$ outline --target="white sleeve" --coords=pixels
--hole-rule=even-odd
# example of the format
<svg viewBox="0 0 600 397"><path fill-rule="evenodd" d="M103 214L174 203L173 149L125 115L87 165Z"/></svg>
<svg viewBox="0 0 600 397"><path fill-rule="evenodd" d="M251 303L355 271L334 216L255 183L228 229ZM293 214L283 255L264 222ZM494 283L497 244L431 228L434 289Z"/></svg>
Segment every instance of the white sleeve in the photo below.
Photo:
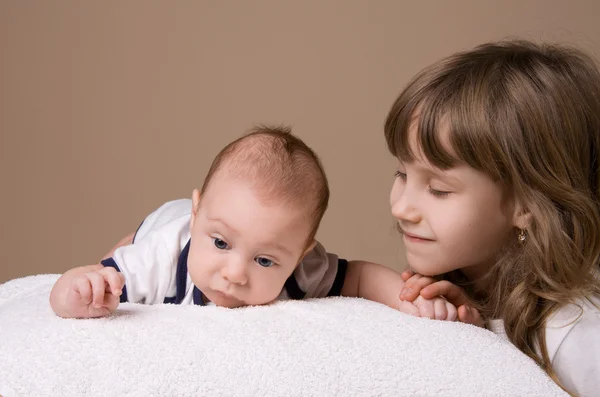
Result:
<svg viewBox="0 0 600 397"><path fill-rule="evenodd" d="M563 339L554 357L553 367L563 385L570 391L582 397L597 396L600 390L600 311L586 311Z"/></svg>
<svg viewBox="0 0 600 397"><path fill-rule="evenodd" d="M342 287L345 276L347 261L339 259L337 255L328 253L320 243L317 243L315 247L303 260L294 272L293 277L296 281L297 285L304 294L304 298L316 298L339 295Z"/></svg>
<svg viewBox="0 0 600 397"><path fill-rule="evenodd" d="M180 199L168 202L164 204L149 215L144 220L140 225L135 233L133 241L135 243L142 239L151 231L160 228L173 220L189 214L191 213L192 205L192 199Z"/></svg>
<svg viewBox="0 0 600 397"><path fill-rule="evenodd" d="M167 246L164 242L162 234L152 233L134 244L118 248L114 253L113 257L102 261L103 266L114 267L124 275L126 283L120 300L134 303L153 304L163 303L165 298L172 293L175 282L177 265L176 260L177 256L170 253Z"/></svg>
<svg viewBox="0 0 600 397"><path fill-rule="evenodd" d="M172 298L176 293L176 284L177 262L182 249L189 239L189 223L191 208L191 200L176 200L164 204L148 216L137 230L133 244L121 247L116 250L111 258L106 259L101 262L104 266L114 267L124 275L126 281L121 298L121 302L152 304L164 303L166 297Z"/></svg>

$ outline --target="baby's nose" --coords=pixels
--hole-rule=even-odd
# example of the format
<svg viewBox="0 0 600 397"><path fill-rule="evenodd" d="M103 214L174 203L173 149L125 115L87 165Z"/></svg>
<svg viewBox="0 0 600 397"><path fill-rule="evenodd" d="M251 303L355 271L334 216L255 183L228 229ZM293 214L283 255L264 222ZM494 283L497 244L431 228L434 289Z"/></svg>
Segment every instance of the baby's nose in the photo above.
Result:
<svg viewBox="0 0 600 397"><path fill-rule="evenodd" d="M227 263L222 270L222 275L224 279L233 284L243 285L247 283L246 266L238 261L232 261Z"/></svg>

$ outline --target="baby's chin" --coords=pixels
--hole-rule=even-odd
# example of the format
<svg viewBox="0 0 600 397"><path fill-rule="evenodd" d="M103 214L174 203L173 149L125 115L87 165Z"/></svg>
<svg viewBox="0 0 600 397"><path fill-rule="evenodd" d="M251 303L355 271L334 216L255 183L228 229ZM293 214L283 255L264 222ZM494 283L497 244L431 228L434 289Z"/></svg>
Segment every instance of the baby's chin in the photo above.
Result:
<svg viewBox="0 0 600 397"><path fill-rule="evenodd" d="M222 307L231 308L235 308L251 306L265 306L274 303L277 299L273 299L266 301L263 299L259 299L255 301L251 300L247 302L238 300L234 298L221 296L217 295L210 301L217 306Z"/></svg>
<svg viewBox="0 0 600 397"><path fill-rule="evenodd" d="M221 307L228 308L232 309L237 308L248 306L248 305L242 302L236 301L225 301L225 302L216 300L218 301L213 301L213 302L216 306Z"/></svg>
<svg viewBox="0 0 600 397"><path fill-rule="evenodd" d="M214 292L210 294L205 296L208 300L217 306L221 307L230 308L236 308L246 306L248 305L246 303L232 297L226 296L222 294Z"/></svg>

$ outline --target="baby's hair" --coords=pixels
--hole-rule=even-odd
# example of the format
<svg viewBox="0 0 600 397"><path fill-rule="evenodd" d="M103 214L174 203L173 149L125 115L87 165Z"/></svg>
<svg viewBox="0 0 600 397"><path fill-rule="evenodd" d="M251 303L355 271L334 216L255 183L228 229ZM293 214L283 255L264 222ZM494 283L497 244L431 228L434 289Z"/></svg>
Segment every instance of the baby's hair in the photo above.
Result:
<svg viewBox="0 0 600 397"><path fill-rule="evenodd" d="M600 74L594 60L579 49L558 45L540 45L527 41L516 40L490 43L448 57L423 70L404 89L389 112L385 125L385 135L390 152L404 161L411 161L415 156L409 144L409 129L414 123L417 128L417 148L433 166L447 169L464 162L505 186L506 197L532 215L524 243L519 243L516 238L505 248L484 281L486 291L471 291L486 318L503 318L508 337L520 349L539 363L558 384L545 344L545 327L547 319L565 304L600 295L600 285L595 275L600 265L600 168L598 159L600 140ZM456 282L460 271L443 276ZM536 354L536 345L540 347L541 355Z"/></svg>
<svg viewBox="0 0 600 397"><path fill-rule="evenodd" d="M312 242L328 205L329 193L328 181L320 160L314 151L299 138L291 133L291 128L286 126L273 127L267 126L257 126L248 133L225 146L215 158L204 181L201 191L202 196L214 178L226 172L228 176L238 178L251 183L256 192L265 204L281 201L291 204L304 206L310 213L312 223L307 245Z"/></svg>

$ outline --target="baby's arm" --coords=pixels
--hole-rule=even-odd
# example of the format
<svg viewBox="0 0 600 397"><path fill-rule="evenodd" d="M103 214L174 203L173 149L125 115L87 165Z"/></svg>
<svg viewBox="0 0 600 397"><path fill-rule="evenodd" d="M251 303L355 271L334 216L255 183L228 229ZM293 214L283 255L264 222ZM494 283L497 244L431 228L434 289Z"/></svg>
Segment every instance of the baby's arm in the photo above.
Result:
<svg viewBox="0 0 600 397"><path fill-rule="evenodd" d="M119 248L127 245L131 245L132 244L134 239L135 233L130 233L130 234L121 239L107 254L106 253L102 259L102 260L107 259L113 256L114 252Z"/></svg>
<svg viewBox="0 0 600 397"><path fill-rule="evenodd" d="M411 301L400 300L399 292L405 285L400 273L381 265L363 261L349 261L347 269L344 284L341 291L341 295L345 296L360 297L381 303L408 314L435 319L452 321L456 319L456 308L444 299L439 297L427 299L421 297Z"/></svg>
<svg viewBox="0 0 600 397"><path fill-rule="evenodd" d="M112 268L99 264L74 268L64 273L54 285L50 295L50 304L56 314L65 318L80 318L103 317L113 312L118 305L125 281L123 275ZM131 244L133 240L134 232L119 241L102 259L106 259L112 257L116 249ZM104 290L98 281L94 285L91 280L97 280L99 276L105 278ZM99 303L99 308L93 307Z"/></svg>
<svg viewBox="0 0 600 397"><path fill-rule="evenodd" d="M82 318L103 317L113 312L117 308L125 281L123 275L110 267L105 267L100 264L74 268L64 273L53 286L50 296L50 305L56 314L65 318Z"/></svg>

